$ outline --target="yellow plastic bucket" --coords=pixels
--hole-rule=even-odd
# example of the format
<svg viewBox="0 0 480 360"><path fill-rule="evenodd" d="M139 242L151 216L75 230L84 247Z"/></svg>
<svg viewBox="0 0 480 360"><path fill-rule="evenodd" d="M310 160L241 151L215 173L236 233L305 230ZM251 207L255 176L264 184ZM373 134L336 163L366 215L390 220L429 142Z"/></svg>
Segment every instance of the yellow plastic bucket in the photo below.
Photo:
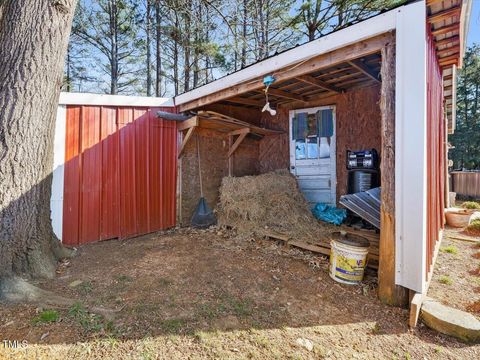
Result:
<svg viewBox="0 0 480 360"><path fill-rule="evenodd" d="M330 277L336 281L345 284L357 284L363 280L367 259L369 244L368 239L359 236L344 232L337 232L332 233L330 259Z"/></svg>

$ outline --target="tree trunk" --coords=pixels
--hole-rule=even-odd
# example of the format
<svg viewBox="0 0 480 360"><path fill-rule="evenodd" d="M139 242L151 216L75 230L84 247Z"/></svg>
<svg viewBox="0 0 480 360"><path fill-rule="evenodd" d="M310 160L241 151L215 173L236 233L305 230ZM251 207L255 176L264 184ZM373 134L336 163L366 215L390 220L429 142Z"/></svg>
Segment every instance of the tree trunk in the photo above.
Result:
<svg viewBox="0 0 480 360"><path fill-rule="evenodd" d="M184 17L185 24L183 45L184 49L184 92L190 91L190 57L191 37L190 39L191 31L191 22L190 13L191 9L186 9Z"/></svg>
<svg viewBox="0 0 480 360"><path fill-rule="evenodd" d="M147 86L147 96L152 96L152 85L151 62L151 36L150 38L151 32L151 6L150 1L152 0L147 0L146 9L146 19L145 17L146 23L146 62L147 80L146 78Z"/></svg>
<svg viewBox="0 0 480 360"><path fill-rule="evenodd" d="M0 279L5 279L13 275L54 276L56 262L61 247L52 230L50 218L50 203L53 150L54 126L67 46L76 0L39 1L35 0L7 0L0 3L0 84L0 179Z"/></svg>
<svg viewBox="0 0 480 360"><path fill-rule="evenodd" d="M241 68L243 68L246 66L247 48L247 32L248 10L248 0L243 0L243 8L242 29L242 42L241 63Z"/></svg>
<svg viewBox="0 0 480 360"><path fill-rule="evenodd" d="M118 36L117 29L118 31L117 10L117 0L109 0L110 34L111 56L110 60L111 64L111 83L110 94L115 95L118 93Z"/></svg>
<svg viewBox="0 0 480 360"><path fill-rule="evenodd" d="M162 71L161 48L161 15L160 0L156 0L155 4L156 38L156 84L155 89L157 98L162 96L162 91L161 84L162 76L161 71Z"/></svg>

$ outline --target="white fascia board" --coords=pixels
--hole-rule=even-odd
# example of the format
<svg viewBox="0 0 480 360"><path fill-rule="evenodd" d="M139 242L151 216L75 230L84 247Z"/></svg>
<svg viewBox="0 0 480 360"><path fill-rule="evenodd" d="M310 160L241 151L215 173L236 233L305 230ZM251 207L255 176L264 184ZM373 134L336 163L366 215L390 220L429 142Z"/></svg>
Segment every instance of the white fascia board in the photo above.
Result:
<svg viewBox="0 0 480 360"><path fill-rule="evenodd" d="M53 167L52 173L51 196L50 202L52 227L55 234L59 240L62 240L63 220L63 206L64 184L65 143L66 129L66 109L65 105L59 105L57 111L57 115L55 125L54 144Z"/></svg>
<svg viewBox="0 0 480 360"><path fill-rule="evenodd" d="M395 136L395 211L396 225L395 238L396 270L395 283L420 293L424 292L426 285L427 193L427 106L426 102L427 90L426 47L426 27L425 23L426 13L425 0L410 5L398 13L396 35L396 75Z"/></svg>
<svg viewBox="0 0 480 360"><path fill-rule="evenodd" d="M250 66L207 84L175 97L174 100L176 105L180 105L250 80L255 79L263 75L270 74L284 67L295 64L308 59L358 42L387 32L395 29L396 23L396 14L403 9L409 5L400 7L358 23L282 53Z"/></svg>
<svg viewBox="0 0 480 360"><path fill-rule="evenodd" d="M150 107L173 107L174 105L172 98L146 97L136 96L114 95L86 93L61 92L59 100L59 105L80 105L103 106L127 106Z"/></svg>

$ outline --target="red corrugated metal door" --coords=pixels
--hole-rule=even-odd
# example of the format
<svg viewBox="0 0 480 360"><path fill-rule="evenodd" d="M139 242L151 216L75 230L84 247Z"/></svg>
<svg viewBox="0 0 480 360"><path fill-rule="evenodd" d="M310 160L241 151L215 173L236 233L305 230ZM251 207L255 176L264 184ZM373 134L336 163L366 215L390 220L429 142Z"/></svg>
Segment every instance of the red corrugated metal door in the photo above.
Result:
<svg viewBox="0 0 480 360"><path fill-rule="evenodd" d="M66 150L64 180L63 243L73 245L106 239L131 237L175 226L176 160L176 122L160 120L155 116L157 109L125 107L69 106L67 110ZM174 108L161 108L165 111L174 111Z"/></svg>

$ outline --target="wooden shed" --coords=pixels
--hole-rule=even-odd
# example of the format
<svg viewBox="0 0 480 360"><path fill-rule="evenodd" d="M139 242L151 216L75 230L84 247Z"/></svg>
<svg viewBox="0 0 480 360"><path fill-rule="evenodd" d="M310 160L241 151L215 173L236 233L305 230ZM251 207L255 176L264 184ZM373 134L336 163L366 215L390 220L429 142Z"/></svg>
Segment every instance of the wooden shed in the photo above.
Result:
<svg viewBox="0 0 480 360"><path fill-rule="evenodd" d="M373 149L379 151L381 196L378 266L379 297L388 304L401 305L411 302L411 325L415 324L421 303L427 291L444 226L444 209L447 205L447 134L455 130L455 113L456 69L461 66L472 0L426 0L412 2L266 59L205 85L170 99L66 93L61 94L55 132L55 146L51 204L53 228L59 239L71 245L113 238L131 237L175 226L179 222L188 224L199 197L197 155L193 135L199 135L202 161L204 193L210 205L217 203L221 181L224 176L256 175L279 169L290 169L309 203L324 202L337 206L341 196L347 193L346 150ZM303 138L296 136L301 116L306 123L319 114L327 120L328 135L314 132ZM158 110L190 114L190 119L179 123L156 117ZM268 87L268 100L277 113L261 112L266 102L264 77L272 77L276 80Z"/></svg>
<svg viewBox="0 0 480 360"><path fill-rule="evenodd" d="M194 142L188 142L194 132L201 137L202 161L205 174L204 184L207 200L216 204L221 178L226 175L239 176L264 173L276 169L288 169L301 181L310 179L311 183L318 182L318 186L304 192L307 198L337 204L340 196L346 193L346 149L375 148L380 154L381 192L380 247L378 276L380 298L387 303L400 305L413 298L414 304L420 302L427 289L444 223L444 208L446 204L446 137L455 127L455 72L461 65L471 4L469 0L429 0L410 3L269 58L210 83L175 97L174 102L178 112L193 112L198 115L178 127L181 135L181 156L179 160L179 195L178 212L182 222L188 223L198 197L196 183L197 168ZM298 113L313 114L323 110L330 111L334 120L333 134L329 142L331 155L326 159L313 155L305 159L297 157L292 121ZM264 76L273 76L275 81L268 90L270 104L277 110L274 116L261 110L265 104ZM319 138L311 139L312 154L318 154ZM414 306L413 317L418 315Z"/></svg>

